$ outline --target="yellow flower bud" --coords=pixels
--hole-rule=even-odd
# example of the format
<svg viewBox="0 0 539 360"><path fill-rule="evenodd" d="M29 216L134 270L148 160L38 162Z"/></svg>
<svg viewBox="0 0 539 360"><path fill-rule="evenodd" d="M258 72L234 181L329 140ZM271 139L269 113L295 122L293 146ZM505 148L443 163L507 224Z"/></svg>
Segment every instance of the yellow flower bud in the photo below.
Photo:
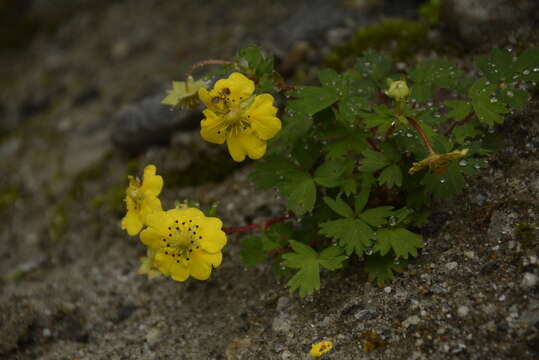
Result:
<svg viewBox="0 0 539 360"><path fill-rule="evenodd" d="M398 101L400 101L404 99L409 96L410 92L410 91L405 80L401 80L395 81L388 79L388 81L389 89L385 91L385 94L390 97Z"/></svg>
<svg viewBox="0 0 539 360"><path fill-rule="evenodd" d="M167 91L168 95L160 102L165 105L169 105L174 107L187 108L195 108L199 103L198 94L198 90L204 88L205 90L208 86L208 82L201 80L195 81L192 76L189 76L186 82L180 81L173 81L173 89Z"/></svg>

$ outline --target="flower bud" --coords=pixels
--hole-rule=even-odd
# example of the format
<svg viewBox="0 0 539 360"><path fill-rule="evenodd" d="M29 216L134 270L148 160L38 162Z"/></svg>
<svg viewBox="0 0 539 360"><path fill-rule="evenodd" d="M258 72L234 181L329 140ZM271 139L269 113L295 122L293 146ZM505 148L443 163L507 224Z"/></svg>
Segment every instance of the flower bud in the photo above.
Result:
<svg viewBox="0 0 539 360"><path fill-rule="evenodd" d="M410 91L405 80L401 80L395 81L388 79L388 81L389 89L385 91L385 94L390 97L398 101L400 101L404 99L409 96L410 92Z"/></svg>

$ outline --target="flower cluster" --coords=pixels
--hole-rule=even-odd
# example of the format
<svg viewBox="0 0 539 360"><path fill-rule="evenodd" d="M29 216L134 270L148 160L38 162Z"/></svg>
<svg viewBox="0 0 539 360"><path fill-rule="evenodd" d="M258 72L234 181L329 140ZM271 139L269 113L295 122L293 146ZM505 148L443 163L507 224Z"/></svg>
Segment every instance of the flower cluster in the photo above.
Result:
<svg viewBox="0 0 539 360"><path fill-rule="evenodd" d="M206 217L203 212L196 208L190 208L185 205L166 211L162 210L160 201L157 197L161 191L163 184L162 176L156 175L156 169L154 165L149 165L145 168L143 181L130 177L125 200L127 207L127 213L123 219L121 225L131 235L136 235L140 233L140 241L147 246L147 256L142 258L138 274L145 274L151 279L161 275L169 276L175 281L186 281L190 276L200 280L208 279L213 268L220 266L222 259L221 249L226 245L227 239L225 234L221 229L223 224L220 219L213 217Z"/></svg>
<svg viewBox="0 0 539 360"><path fill-rule="evenodd" d="M226 143L233 160L239 162L244 160L246 156L252 159L259 159L265 154L267 145L266 141L275 136L281 128L281 121L276 117L277 109L273 104L274 100L273 96L269 94L253 95L255 88L254 82L240 73L234 72L226 79L218 80L211 92L202 87L198 91L199 99L208 107L203 112L205 118L201 122L201 135L206 141L218 144Z"/></svg>

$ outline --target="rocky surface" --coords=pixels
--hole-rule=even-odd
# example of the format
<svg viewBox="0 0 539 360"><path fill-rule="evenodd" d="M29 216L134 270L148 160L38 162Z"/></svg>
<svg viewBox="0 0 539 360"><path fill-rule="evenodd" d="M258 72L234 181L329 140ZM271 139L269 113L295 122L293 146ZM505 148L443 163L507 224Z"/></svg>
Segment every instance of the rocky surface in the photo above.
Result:
<svg viewBox="0 0 539 360"><path fill-rule="evenodd" d="M144 104L173 79L179 79L189 64L200 59L231 56L248 39L270 39L291 19L301 19L307 2L267 1L211 1L202 6L190 1L24 1L24 17L35 25L0 58L0 137L0 257L0 359L306 359L311 343L330 339L336 346L326 359L534 359L539 353L538 225L539 221L539 103L536 96L525 111L509 116L505 125L498 130L506 139L501 151L489 158L489 166L470 182L464 193L453 201L434 204L432 221L424 231L427 247L397 280L381 290L368 282L358 263L339 273L323 273L321 292L303 299L288 293L283 283L276 283L267 264L246 270L240 263L238 236L231 236L222 263L209 281L178 283L163 278L151 281L135 273L144 247L119 229L126 175L140 172L147 163L154 163L165 179L164 206L171 207L175 199L191 199L207 205L220 200L219 213L228 227L255 222L284 214L283 200L271 192L255 191L247 179L251 164L234 165L222 148L202 141L196 129L165 125L174 118L162 116L154 98L151 104L168 136L149 134L146 140L140 128L132 133L135 155L128 155L129 146L115 147L111 139L130 132L118 124L130 110L144 118L139 124L147 124L154 117ZM333 24L309 30L301 41L332 32ZM346 5L350 14L365 2L336 2L337 13ZM374 20L381 10L375 6L367 20ZM284 57L294 46L283 47ZM347 22L330 16L338 24ZM386 1L382 8L397 2Z"/></svg>

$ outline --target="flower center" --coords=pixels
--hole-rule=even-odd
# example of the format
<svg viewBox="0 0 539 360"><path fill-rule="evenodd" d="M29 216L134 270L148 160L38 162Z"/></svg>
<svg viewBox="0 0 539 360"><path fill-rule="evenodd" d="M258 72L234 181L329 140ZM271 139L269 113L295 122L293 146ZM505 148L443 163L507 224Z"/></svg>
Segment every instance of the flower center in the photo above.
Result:
<svg viewBox="0 0 539 360"><path fill-rule="evenodd" d="M161 247L162 251L174 261L179 264L187 265L191 259L192 253L200 248L200 244L199 242L202 238L202 236L198 234L199 230L199 225L194 223L192 219L177 218L172 225L168 227L168 233L163 237Z"/></svg>

